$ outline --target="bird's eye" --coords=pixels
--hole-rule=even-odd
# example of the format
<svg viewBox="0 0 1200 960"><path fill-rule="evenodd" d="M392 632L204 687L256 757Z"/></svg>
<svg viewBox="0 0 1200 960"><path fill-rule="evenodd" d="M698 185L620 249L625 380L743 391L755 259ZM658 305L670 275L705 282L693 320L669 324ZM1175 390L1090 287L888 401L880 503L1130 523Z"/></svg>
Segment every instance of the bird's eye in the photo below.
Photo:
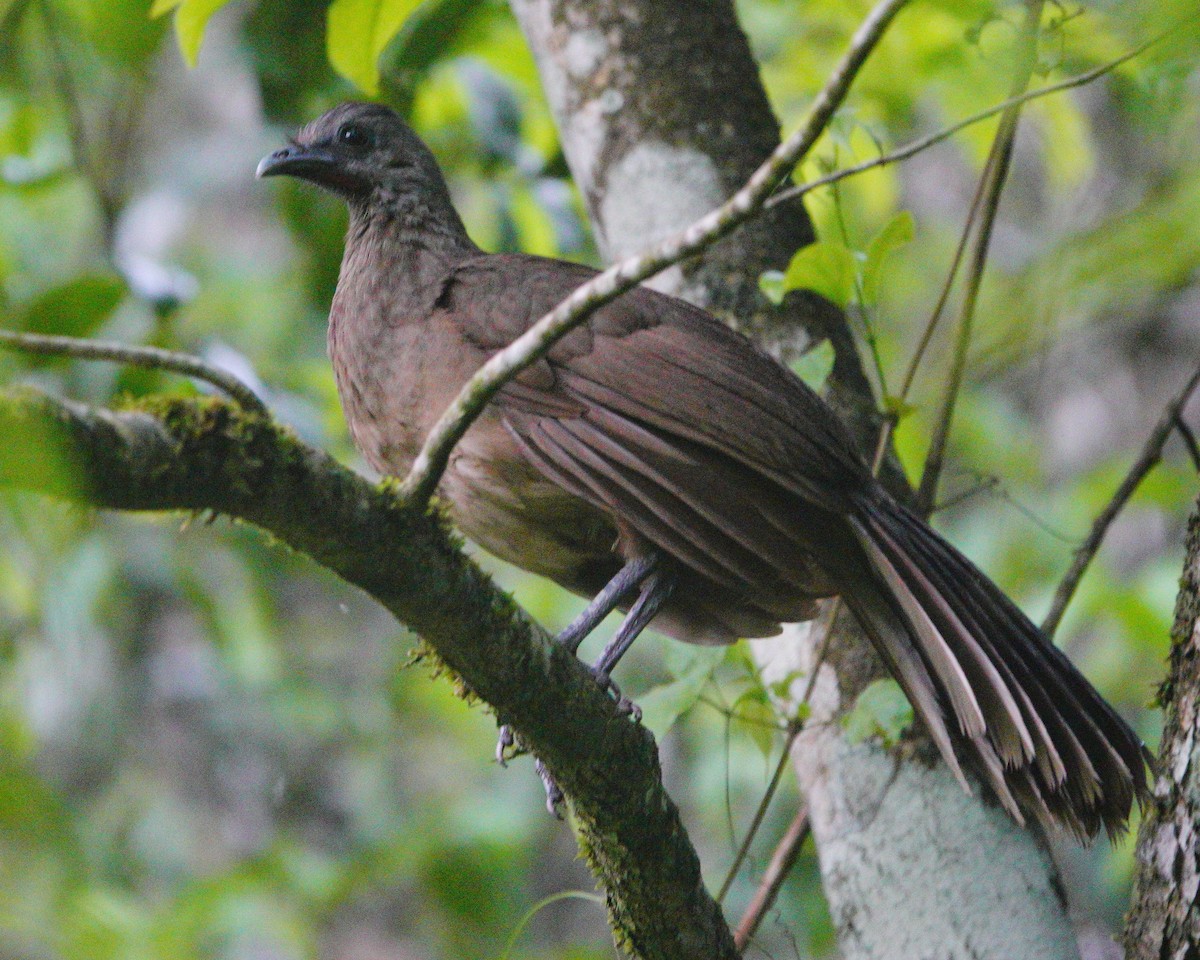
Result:
<svg viewBox="0 0 1200 960"><path fill-rule="evenodd" d="M348 123L341 126L337 131L336 138L339 143L355 148L365 148L371 146L372 140L369 132L364 128L356 124Z"/></svg>

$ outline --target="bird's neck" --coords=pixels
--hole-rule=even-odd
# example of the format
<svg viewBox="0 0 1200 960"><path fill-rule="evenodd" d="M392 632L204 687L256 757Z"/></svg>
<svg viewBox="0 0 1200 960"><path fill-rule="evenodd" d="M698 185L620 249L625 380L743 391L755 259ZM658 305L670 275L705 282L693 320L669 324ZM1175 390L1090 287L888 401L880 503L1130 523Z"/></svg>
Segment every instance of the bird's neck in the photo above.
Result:
<svg viewBox="0 0 1200 960"><path fill-rule="evenodd" d="M420 298L431 286L438 286L458 261L480 254L480 250L470 239L460 219L447 198L433 197L419 205L402 206L383 203L352 205L342 270L343 281L350 275L372 275L386 283L392 296Z"/></svg>
<svg viewBox="0 0 1200 960"><path fill-rule="evenodd" d="M350 222L348 243L363 241L383 245L395 250L424 250L436 255L452 257L477 254L479 250L470 239L443 182L429 184L419 192L390 189L386 183L381 184L364 200L350 203Z"/></svg>

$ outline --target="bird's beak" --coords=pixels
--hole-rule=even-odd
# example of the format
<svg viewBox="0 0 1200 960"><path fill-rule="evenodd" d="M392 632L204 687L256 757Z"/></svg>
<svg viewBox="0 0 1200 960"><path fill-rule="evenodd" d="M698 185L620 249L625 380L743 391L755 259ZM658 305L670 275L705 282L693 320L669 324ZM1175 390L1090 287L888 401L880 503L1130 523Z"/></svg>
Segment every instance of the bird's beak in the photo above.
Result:
<svg viewBox="0 0 1200 960"><path fill-rule="evenodd" d="M256 177L261 178L279 175L290 175L320 183L327 182L337 171L337 160L331 151L318 147L308 147L292 145L276 151L263 158L256 169Z"/></svg>

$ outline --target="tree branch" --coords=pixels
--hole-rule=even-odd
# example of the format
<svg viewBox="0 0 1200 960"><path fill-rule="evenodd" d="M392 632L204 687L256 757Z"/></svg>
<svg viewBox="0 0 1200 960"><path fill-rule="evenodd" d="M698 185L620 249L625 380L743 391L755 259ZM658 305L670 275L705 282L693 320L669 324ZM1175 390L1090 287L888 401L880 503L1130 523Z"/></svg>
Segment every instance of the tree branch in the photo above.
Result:
<svg viewBox="0 0 1200 960"><path fill-rule="evenodd" d="M773 905L783 884L795 863L803 845L811 831L807 807L802 805L795 815L792 822L777 846L759 885L735 932L735 943L740 950L744 950L757 930L763 918Z"/></svg>
<svg viewBox="0 0 1200 960"><path fill-rule="evenodd" d="M813 191L875 168L885 166L908 159L952 137L963 130L1033 100L1091 83L1140 55L1163 39L1168 34L1160 33L1117 58L1076 76L1012 97L894 150L850 167L832 172L815 180L778 191L763 204L768 209L781 203L801 197Z"/></svg>
<svg viewBox="0 0 1200 960"><path fill-rule="evenodd" d="M1050 609L1042 624L1042 630L1049 638L1053 636L1090 563L1098 551L1109 528L1147 474L1160 462L1165 445L1172 432L1178 429L1187 436L1187 429L1181 419L1182 411L1200 383L1200 369L1196 369L1182 389L1168 404L1137 458L1105 507L1096 518L1087 537L1075 551L1072 563L1056 590Z"/></svg>
<svg viewBox="0 0 1200 960"><path fill-rule="evenodd" d="M247 412L268 416L269 412L261 399L241 380L232 374L191 355L155 347L130 345L113 342L57 335L46 335L0 330L0 348L36 355L53 356L67 356L95 360L106 360L139 367L174 372L206 382L225 392Z"/></svg>
<svg viewBox="0 0 1200 960"><path fill-rule="evenodd" d="M603 305L667 267L711 245L758 212L771 194L811 149L845 97L855 76L906 0L880 0L851 39L850 46L815 99L799 129L774 151L733 197L679 233L639 255L617 263L583 285L507 347L495 354L465 385L431 431L401 488L402 495L414 504L424 503L432 494L452 450L484 407L506 382L546 353L558 340Z"/></svg>
<svg viewBox="0 0 1200 960"><path fill-rule="evenodd" d="M1004 111L982 175L982 218L978 227L957 328L951 365L917 494L917 506L920 513L927 516L935 502L955 407L964 380L969 349L973 332L973 320L1001 195L1007 179L1020 113L1020 104L1015 104ZM1015 68L1011 92L1015 98L1025 91L1036 64L1044 0L1027 0L1026 13L1022 28L1018 61ZM969 218L967 232L973 226Z"/></svg>
<svg viewBox="0 0 1200 960"><path fill-rule="evenodd" d="M470 691L493 706L499 720L512 725L550 769L573 803L585 858L606 889L609 912L620 945L650 960L733 960L738 954L720 911L703 886L699 863L672 801L663 789L653 736L617 711L615 703L600 691L584 665L548 637L459 550L439 517L398 501L390 485L374 486L265 418L244 413L219 400L156 399L122 412L97 410L28 391L0 391L0 486L28 489L93 506L125 510L210 510L253 523L365 591L413 629Z"/></svg>

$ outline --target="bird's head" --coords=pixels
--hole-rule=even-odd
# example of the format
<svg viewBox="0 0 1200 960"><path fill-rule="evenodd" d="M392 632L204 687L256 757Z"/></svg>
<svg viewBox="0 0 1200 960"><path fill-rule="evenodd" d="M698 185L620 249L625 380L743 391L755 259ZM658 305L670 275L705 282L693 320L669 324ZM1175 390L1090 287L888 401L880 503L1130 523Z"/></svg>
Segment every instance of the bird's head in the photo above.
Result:
<svg viewBox="0 0 1200 960"><path fill-rule="evenodd" d="M353 206L379 207L403 214L448 197L435 159L419 137L391 110L379 104L352 102L337 106L302 128L287 146L268 155L258 164L257 177L288 175L304 179L340 195Z"/></svg>

